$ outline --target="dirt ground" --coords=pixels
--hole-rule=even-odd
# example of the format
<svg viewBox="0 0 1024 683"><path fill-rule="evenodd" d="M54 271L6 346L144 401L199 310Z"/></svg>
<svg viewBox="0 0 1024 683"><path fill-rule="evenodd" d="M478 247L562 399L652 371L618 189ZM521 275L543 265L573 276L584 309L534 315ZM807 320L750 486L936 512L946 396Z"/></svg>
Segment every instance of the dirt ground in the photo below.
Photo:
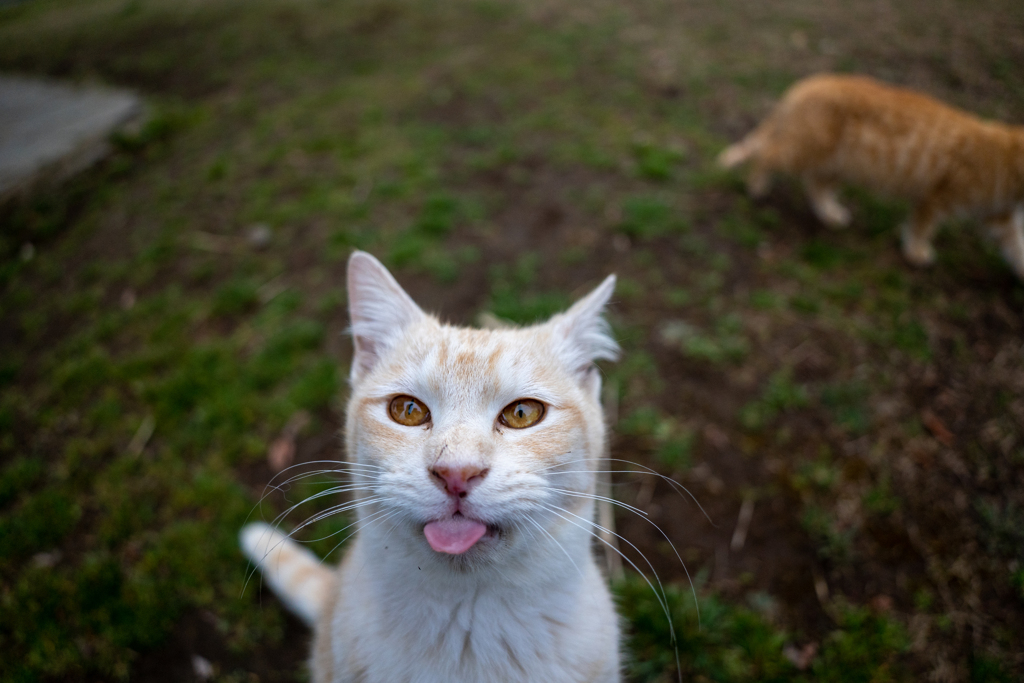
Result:
<svg viewBox="0 0 1024 683"><path fill-rule="evenodd" d="M624 358L604 366L615 499L645 510L683 557L686 571L656 527L620 509L615 518L627 559L730 609L750 611L781 636L772 646L788 670L712 669L684 658L685 673L697 680L864 680L1009 681L1024 678L1024 288L971 220L953 222L939 234L937 266L918 271L901 260L896 233L907 207L848 188L854 223L844 232L823 229L792 179L779 179L765 200L747 200L740 177L715 170L714 155L753 126L792 81L819 70L860 72L919 89L983 115L1024 125L1024 7L1012 2L596 2L532 0L515 7L462 1L428 11L412 2L257 3L241 18L238 3L28 3L0 10L0 68L135 87L156 104L158 125L120 146L116 158L73 183L4 210L3 376L1 534L15 549L0 565L2 600L30 615L0 627L0 636L27 664L11 673L29 679L183 680L197 675L194 654L212 662L216 680L293 680L305 660L308 634L265 593L238 595L244 563L232 548L235 529L274 475L266 451L299 411L311 416L296 438L296 463L338 457L346 368L343 263L353 246L380 254L420 305L455 323L474 324L482 310L523 323L557 310L614 271L621 281L609 316ZM35 531L36 501L51 493L71 505L63 532ZM107 604L90 605L91 567L109 565L117 576ZM47 586L77 597L88 619L45 607ZM853 612L894 627L891 637L850 627ZM155 415L156 431L128 458L143 416ZM668 667L632 673L635 680L676 680ZM270 226L271 247L252 246L252 225ZM324 363L340 368L326 388L310 379ZM141 606L157 615L144 623L120 614ZM636 466L651 468L687 487L684 493ZM32 631L32 614L43 614L50 631Z"/></svg>

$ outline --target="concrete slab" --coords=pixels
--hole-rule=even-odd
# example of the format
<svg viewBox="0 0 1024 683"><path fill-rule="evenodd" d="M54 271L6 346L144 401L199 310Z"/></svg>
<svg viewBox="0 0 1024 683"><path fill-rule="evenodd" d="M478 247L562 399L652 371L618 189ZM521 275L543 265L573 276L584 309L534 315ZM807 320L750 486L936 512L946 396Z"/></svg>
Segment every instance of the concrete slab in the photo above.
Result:
<svg viewBox="0 0 1024 683"><path fill-rule="evenodd" d="M113 132L141 119L143 112L142 101L132 93L104 88L72 86L20 77L0 76L0 202L25 191L42 182L61 180L90 166L110 152L109 138Z"/></svg>

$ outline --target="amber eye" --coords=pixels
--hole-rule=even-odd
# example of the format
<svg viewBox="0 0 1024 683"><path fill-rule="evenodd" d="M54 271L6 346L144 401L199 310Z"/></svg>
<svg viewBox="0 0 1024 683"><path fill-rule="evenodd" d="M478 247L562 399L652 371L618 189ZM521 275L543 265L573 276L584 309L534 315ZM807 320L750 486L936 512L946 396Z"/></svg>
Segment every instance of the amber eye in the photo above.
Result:
<svg viewBox="0 0 1024 683"><path fill-rule="evenodd" d="M502 423L514 429L521 429L533 426L541 420L545 413L544 403L533 399L522 399L513 402L504 408L499 418Z"/></svg>
<svg viewBox="0 0 1024 683"><path fill-rule="evenodd" d="M396 396L390 403L389 410L391 418L396 422L405 426L419 426L428 422L431 416L428 408L422 402L415 398L407 395Z"/></svg>

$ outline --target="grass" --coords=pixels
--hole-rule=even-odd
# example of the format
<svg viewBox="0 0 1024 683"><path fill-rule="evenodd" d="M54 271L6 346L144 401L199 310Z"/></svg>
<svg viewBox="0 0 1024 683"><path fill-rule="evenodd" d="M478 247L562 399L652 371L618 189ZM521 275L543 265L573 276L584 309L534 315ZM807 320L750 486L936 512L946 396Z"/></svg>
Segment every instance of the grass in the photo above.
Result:
<svg viewBox="0 0 1024 683"><path fill-rule="evenodd" d="M760 397L756 400L744 406L740 414L740 422L746 428L752 430L763 429L774 421L782 414L807 406L809 402L808 392L805 387L795 382L792 377L792 372L787 369L782 369L773 374L769 379Z"/></svg>
<svg viewBox="0 0 1024 683"><path fill-rule="evenodd" d="M730 604L713 595L706 595L696 602L687 588L671 587L665 594L665 608L649 596L650 590L645 583L632 579L616 586L620 607L633 627L628 642L634 658L629 668L637 681L672 681L679 675L685 680L710 680L728 682L757 681L826 681L840 683L899 680L903 674L899 669L899 656L909 645L905 629L885 615L839 602L834 606L838 617L836 627L822 641L820 654L808 672L800 671L783 653L792 636L777 628L763 614L747 606ZM669 617L674 627L677 645L675 649L665 647L664 642L670 642Z"/></svg>
<svg viewBox="0 0 1024 683"><path fill-rule="evenodd" d="M936 269L913 271L900 258L894 232L909 208L850 187L851 230L827 232L812 219L797 184L781 182L764 201L745 198L739 176L715 168L716 153L752 125L790 82L810 69L861 68L892 79L891 64L910 65L915 84L950 101L1019 122L1024 116L1024 80L1012 71L1021 8L1003 0L988 0L964 22L952 6L901 5L880 29L851 7L822 11L812 3L522 3L461 0L427 6L402 0L208 2L36 0L0 8L0 66L6 70L137 88L153 113L143 130L115 138L111 158L71 181L0 208L0 603L0 678L8 680L188 678L192 653L214 661L217 680L296 680L305 656L304 633L275 602L249 589L235 534L249 514L275 516L289 503L273 496L253 511L271 477L267 449L297 414L310 416L298 439L300 458L335 457L348 357L343 262L354 247L384 258L413 296L456 322L471 322L482 309L522 325L559 311L611 271L621 276L610 319L625 355L602 371L619 407L612 454L679 478L707 510L715 527L662 489L616 480L615 497L645 507L699 575L700 627L686 577L659 540L632 534L664 576L679 660L654 593L634 574L615 587L628 634L631 680L916 680L954 670L979 681L1020 679L1020 647L1010 635L1024 629L1021 474L1021 288L969 221L940 233ZM759 491L746 546L717 558L732 543L737 495ZM316 553L341 555L330 536L352 520L334 516L305 531ZM943 33L965 36L957 67L963 86L950 86ZM813 643L818 652L799 668L786 653ZM317 500L285 521L295 526L330 503ZM810 578L816 571L831 589L823 605ZM291 489L293 502L323 483Z"/></svg>

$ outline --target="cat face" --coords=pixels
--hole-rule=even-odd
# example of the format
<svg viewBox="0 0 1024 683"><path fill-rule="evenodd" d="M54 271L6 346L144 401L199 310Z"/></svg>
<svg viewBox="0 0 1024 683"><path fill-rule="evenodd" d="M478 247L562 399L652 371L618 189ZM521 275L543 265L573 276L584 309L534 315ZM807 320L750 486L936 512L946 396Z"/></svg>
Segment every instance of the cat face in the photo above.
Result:
<svg viewBox="0 0 1024 683"><path fill-rule="evenodd" d="M380 264L370 256L357 251L349 262L349 293L355 351L351 377L353 391L347 417L349 457L369 483L366 498L375 500L361 509L364 529L370 529L374 519L388 520L376 526L405 541L412 550L458 564L494 560L555 534L566 523L589 527L596 459L602 456L605 435L599 400L600 380L592 361L616 356L617 348L600 316L615 284L612 277L566 312L541 325L517 329L479 330L451 327L422 312Z"/></svg>

